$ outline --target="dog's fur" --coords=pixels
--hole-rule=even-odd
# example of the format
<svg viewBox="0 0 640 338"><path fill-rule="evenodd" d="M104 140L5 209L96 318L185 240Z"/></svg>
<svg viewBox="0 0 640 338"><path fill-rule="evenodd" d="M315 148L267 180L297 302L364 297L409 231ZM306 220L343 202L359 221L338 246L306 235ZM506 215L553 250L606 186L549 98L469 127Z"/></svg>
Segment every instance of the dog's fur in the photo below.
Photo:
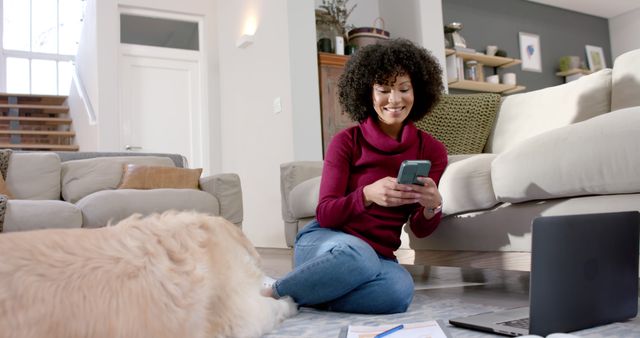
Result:
<svg viewBox="0 0 640 338"><path fill-rule="evenodd" d="M54 229L0 234L0 337L127 337L181 338L212 337L258 337L271 330L283 319L296 313L296 307L289 297L278 300L260 295L263 274L259 266L259 257L253 246L237 227L222 218L190 212L169 212L144 218L133 216L115 225L97 229Z"/></svg>

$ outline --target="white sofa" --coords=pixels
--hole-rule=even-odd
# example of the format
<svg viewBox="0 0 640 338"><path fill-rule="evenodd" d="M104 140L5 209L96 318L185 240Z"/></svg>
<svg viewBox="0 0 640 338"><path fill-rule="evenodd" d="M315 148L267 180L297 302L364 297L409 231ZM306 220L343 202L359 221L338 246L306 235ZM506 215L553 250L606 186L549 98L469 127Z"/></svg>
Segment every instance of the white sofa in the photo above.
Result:
<svg viewBox="0 0 640 338"><path fill-rule="evenodd" d="M223 217L241 228L243 214L241 185L238 175L224 173L199 178L199 189L118 189L123 173L123 165L128 164L169 167L185 167L185 160L181 155L169 154L114 153L94 152L15 152L10 155L6 176L6 186L13 197L6 202L3 224L3 232L32 230L46 228L92 228L105 226L110 222L114 223L135 213L139 213L143 215L170 210L194 210Z"/></svg>
<svg viewBox="0 0 640 338"><path fill-rule="evenodd" d="M404 238L402 248L397 254L400 262L404 264L458 266L528 270L531 245L531 220L539 216L633 210L640 210L640 49L618 56L612 69L605 69L569 83L536 91L504 97L484 153L471 155L452 155L439 185L443 198L443 219L438 229L429 238L417 239L409 231ZM292 162L281 165L282 212L287 243L293 245L294 236L314 215L317 202L322 161L310 162Z"/></svg>

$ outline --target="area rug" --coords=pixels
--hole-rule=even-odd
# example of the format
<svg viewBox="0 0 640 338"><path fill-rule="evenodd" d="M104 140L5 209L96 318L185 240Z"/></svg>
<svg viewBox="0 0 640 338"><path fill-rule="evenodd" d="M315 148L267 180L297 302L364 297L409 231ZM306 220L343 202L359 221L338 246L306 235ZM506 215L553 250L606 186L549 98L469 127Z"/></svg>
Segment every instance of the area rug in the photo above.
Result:
<svg viewBox="0 0 640 338"><path fill-rule="evenodd" d="M268 338L298 337L319 338L337 338L346 336L346 326L351 325L378 325L398 323L407 323L434 320L440 320L447 323L449 318L503 309L499 307L467 303L457 299L444 299L430 296L421 291L417 291L412 304L406 313L389 315L366 315L350 314L320 311L305 307L301 308L299 314L286 320L275 330L263 337ZM571 334L580 337L640 337L640 319L636 319L622 323L615 323L595 328L575 332ZM446 324L446 329L452 337L500 337L500 336L459 328Z"/></svg>

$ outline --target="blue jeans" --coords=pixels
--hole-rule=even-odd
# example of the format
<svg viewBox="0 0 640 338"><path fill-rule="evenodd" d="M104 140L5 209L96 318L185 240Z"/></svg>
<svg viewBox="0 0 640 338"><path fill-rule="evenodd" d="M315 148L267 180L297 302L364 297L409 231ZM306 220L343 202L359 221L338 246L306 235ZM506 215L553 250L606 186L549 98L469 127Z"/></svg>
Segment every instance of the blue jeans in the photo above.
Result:
<svg viewBox="0 0 640 338"><path fill-rule="evenodd" d="M414 286L412 276L396 260L379 256L366 242L352 235L339 231L323 228L315 220L310 223L297 235L294 250L294 269L284 277L276 281L273 287L275 297L290 296L300 305L315 307L332 311L373 314L384 314L405 312L413 298Z"/></svg>

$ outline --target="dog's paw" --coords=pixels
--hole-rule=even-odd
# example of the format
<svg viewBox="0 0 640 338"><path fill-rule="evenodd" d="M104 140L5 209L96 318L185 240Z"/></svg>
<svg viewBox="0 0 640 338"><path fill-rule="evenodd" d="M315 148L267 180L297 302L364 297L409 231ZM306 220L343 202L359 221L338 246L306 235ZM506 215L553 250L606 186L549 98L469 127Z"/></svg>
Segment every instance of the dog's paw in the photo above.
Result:
<svg viewBox="0 0 640 338"><path fill-rule="evenodd" d="M298 306L291 297L287 296L278 299L278 301L283 303L284 305L285 303L285 312L283 313L286 319L287 318L296 315L298 311Z"/></svg>

